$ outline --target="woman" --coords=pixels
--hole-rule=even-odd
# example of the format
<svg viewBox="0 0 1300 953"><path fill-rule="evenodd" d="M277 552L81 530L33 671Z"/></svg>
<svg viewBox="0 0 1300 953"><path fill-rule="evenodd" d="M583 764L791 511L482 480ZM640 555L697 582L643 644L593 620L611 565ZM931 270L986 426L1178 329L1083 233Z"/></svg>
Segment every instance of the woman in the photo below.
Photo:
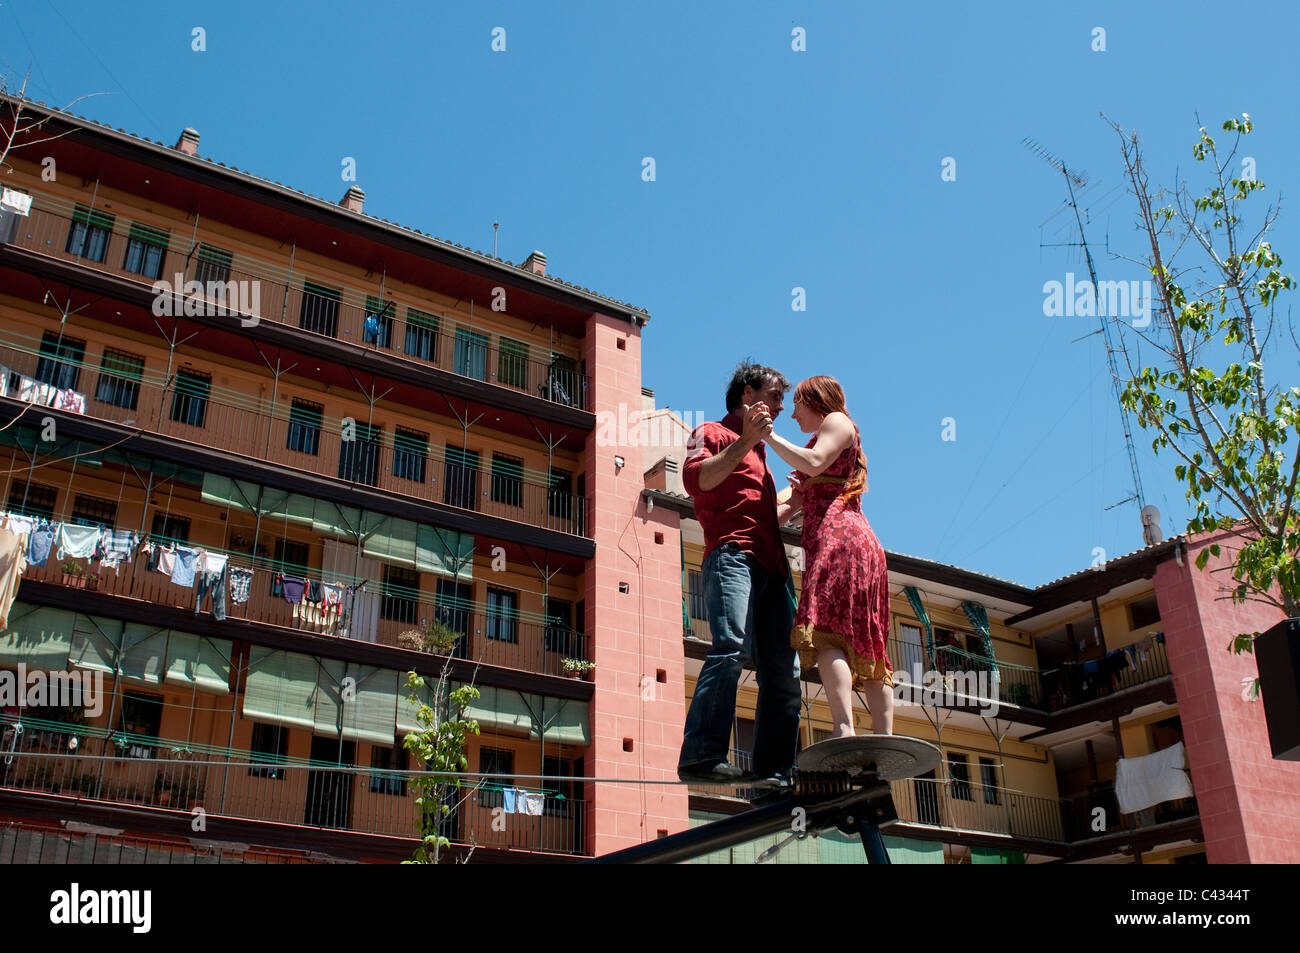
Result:
<svg viewBox="0 0 1300 953"><path fill-rule="evenodd" d="M815 434L802 449L773 433L765 439L774 451L799 472L790 476L792 490L789 500L777 508L782 523L802 508L805 563L801 594L791 638L805 668L817 664L835 723L831 738L853 736L852 693L856 688L865 694L875 734L891 734L894 701L892 671L886 652L890 607L885 553L862 512L860 498L866 487L866 462L857 428L847 414L843 389L833 377L819 376L802 381L794 390L792 416L803 432Z"/></svg>

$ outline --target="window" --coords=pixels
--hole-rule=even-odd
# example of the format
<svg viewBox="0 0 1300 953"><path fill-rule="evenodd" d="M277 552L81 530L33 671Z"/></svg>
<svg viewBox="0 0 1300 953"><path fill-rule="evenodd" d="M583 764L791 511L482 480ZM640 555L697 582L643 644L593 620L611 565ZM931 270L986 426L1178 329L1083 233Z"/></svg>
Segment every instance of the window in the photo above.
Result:
<svg viewBox="0 0 1300 953"><path fill-rule="evenodd" d="M492 476L491 497L492 501L515 507L522 506L522 459L494 452L492 460Z"/></svg>
<svg viewBox="0 0 1300 953"><path fill-rule="evenodd" d="M371 767L379 771L396 771L405 770L407 766L406 750L400 746L389 748L372 745L371 752ZM408 790L405 776L372 774L369 781L369 790L373 793L380 793L405 797Z"/></svg>
<svg viewBox="0 0 1300 953"><path fill-rule="evenodd" d="M458 328L455 335L454 372L460 375L487 381L487 357L490 338L486 335Z"/></svg>
<svg viewBox="0 0 1300 953"><path fill-rule="evenodd" d="M77 494L74 499L74 506L69 522L76 525L95 526L102 526L110 529L114 528L117 512L117 504L112 501L81 494Z"/></svg>
<svg viewBox="0 0 1300 953"><path fill-rule="evenodd" d="M211 282L219 282L224 283L230 280L230 274L233 256L230 251L206 244L200 244L197 255L194 279L205 287Z"/></svg>
<svg viewBox="0 0 1300 953"><path fill-rule="evenodd" d="M282 726L254 723L249 758L250 762L274 765L283 765L287 754L287 740L288 730ZM266 767L249 767L249 776L277 779L282 779L285 773L282 768Z"/></svg>
<svg viewBox="0 0 1300 953"><path fill-rule="evenodd" d="M42 337L35 376L38 381L48 384L58 389L77 389L81 365L85 350L85 341L65 337L53 332L45 332Z"/></svg>
<svg viewBox="0 0 1300 953"><path fill-rule="evenodd" d="M110 348L105 348L102 357L95 398L101 402L132 410L137 410L140 384L144 365L144 358Z"/></svg>
<svg viewBox="0 0 1300 953"><path fill-rule="evenodd" d="M66 247L68 253L97 262L104 262L108 243L115 221L115 216L111 214L92 210L87 206L76 204Z"/></svg>
<svg viewBox="0 0 1300 953"><path fill-rule="evenodd" d="M415 624L418 612L418 598L420 584L419 573L405 568L385 565L383 569L381 618L406 624Z"/></svg>
<svg viewBox="0 0 1300 953"><path fill-rule="evenodd" d="M175 387L170 417L174 421L201 428L204 424L211 382L210 376L181 368L176 374Z"/></svg>
<svg viewBox="0 0 1300 953"><path fill-rule="evenodd" d="M367 294L365 308L365 317L363 323L363 339L366 344L374 344L379 347L391 349L393 340L393 317L396 307L395 302L385 302L380 298Z"/></svg>
<svg viewBox="0 0 1300 953"><path fill-rule="evenodd" d="M566 520L572 518L573 509L572 480L572 474L568 471L552 468L550 472L550 477L548 493L548 512L550 516Z"/></svg>
<svg viewBox="0 0 1300 953"><path fill-rule="evenodd" d="M188 518L178 517L160 513L156 513L152 522L150 536L155 541L188 542L190 533L190 522Z"/></svg>
<svg viewBox="0 0 1300 953"><path fill-rule="evenodd" d="M119 730L127 735L127 746L119 751L127 757L154 758L153 742L157 740L161 727L163 697L127 691L123 693L121 719Z"/></svg>
<svg viewBox="0 0 1300 953"><path fill-rule="evenodd" d="M166 252L169 244L169 236L167 232L139 223L131 223L127 248L123 266L124 270L157 280L161 276Z"/></svg>
<svg viewBox="0 0 1300 953"><path fill-rule="evenodd" d="M549 400L568 405L573 407L577 394L577 381L576 364L574 359L561 354L553 353L542 395Z"/></svg>
<svg viewBox="0 0 1300 953"><path fill-rule="evenodd" d="M687 570L689 602L689 618L704 621L708 619L704 594L702 570Z"/></svg>
<svg viewBox="0 0 1300 953"><path fill-rule="evenodd" d="M393 465L392 470L394 477L421 483L425 482L425 474L429 439L427 433L397 427L395 431Z"/></svg>
<svg viewBox="0 0 1300 953"><path fill-rule="evenodd" d="M455 582L440 578L437 583L436 605L438 621L454 631L466 636L469 631L469 622L472 609L472 589L470 584Z"/></svg>
<svg viewBox="0 0 1300 953"><path fill-rule="evenodd" d="M503 337L499 340L497 375L498 383L521 389L527 387L527 372L528 344Z"/></svg>
<svg viewBox="0 0 1300 953"><path fill-rule="evenodd" d="M577 797L576 783L567 779L581 775L572 761L555 757L547 756L543 760L543 776L542 786L545 797L544 812L546 816L569 817L571 812L570 802Z"/></svg>
<svg viewBox="0 0 1300 953"><path fill-rule="evenodd" d="M317 284L309 280L304 281L300 311L300 328L334 338L337 328L337 315L342 291Z"/></svg>
<svg viewBox="0 0 1300 953"><path fill-rule="evenodd" d="M559 652L570 657L574 649L572 635L572 605L569 601L547 597L545 601L545 616L547 621L544 636L545 649L549 651Z"/></svg>
<svg viewBox="0 0 1300 953"><path fill-rule="evenodd" d="M353 426L353 440L341 439L338 475L340 479L373 486L378 485L379 441L383 428L378 425L370 425L357 422Z"/></svg>
<svg viewBox="0 0 1300 953"><path fill-rule="evenodd" d="M476 509L477 491L478 452L454 447L448 446L445 453L445 466L443 500L445 504L466 509Z"/></svg>
<svg viewBox="0 0 1300 953"><path fill-rule="evenodd" d="M984 799L986 804L996 805L1000 803L997 787L995 763L991 759L980 757L979 761L982 785L984 793Z"/></svg>
<svg viewBox="0 0 1300 953"><path fill-rule="evenodd" d="M950 775L952 780L952 797L968 801L972 800L969 779L969 765L967 756L963 754L948 753L948 757Z"/></svg>
<svg viewBox="0 0 1300 953"><path fill-rule="evenodd" d="M408 307L404 351L409 355L432 362L437 362L437 350L439 321L436 316Z"/></svg>
<svg viewBox="0 0 1300 953"><path fill-rule="evenodd" d="M1160 622L1161 618L1157 598L1152 595L1143 599L1137 600L1129 605L1132 623L1130 629L1139 629Z"/></svg>
<svg viewBox="0 0 1300 953"><path fill-rule="evenodd" d="M812 728L812 735L813 745L829 739L832 733L831 729Z"/></svg>
<svg viewBox="0 0 1300 953"><path fill-rule="evenodd" d="M294 577L301 577L305 572L309 559L309 545L282 538L277 540L274 547L273 568L274 573L280 573ZM271 580L271 597L282 597L282 586L277 582L273 573Z"/></svg>
<svg viewBox="0 0 1300 953"><path fill-rule="evenodd" d="M486 633L488 639L518 643L517 623L518 616L517 593L509 590L487 587L487 606Z"/></svg>
<svg viewBox="0 0 1300 953"><path fill-rule="evenodd" d="M290 418L288 429L286 448L293 451L317 456L319 450L320 436L323 419L323 405L294 398L291 405Z"/></svg>
<svg viewBox="0 0 1300 953"><path fill-rule="evenodd" d="M513 776L513 752L506 749L483 747L480 749L479 772L484 775L504 775L504 777L488 777L482 779L483 787L479 802L482 807L504 807L503 788L514 786Z"/></svg>
<svg viewBox="0 0 1300 953"><path fill-rule="evenodd" d="M941 822L935 769L913 779L914 793L917 809L917 819L919 823L938 826Z"/></svg>
<svg viewBox="0 0 1300 953"><path fill-rule="evenodd" d="M23 483L13 485L8 502L8 510L13 513L36 518L53 519L55 505L57 498L57 490L52 487L37 484Z"/></svg>

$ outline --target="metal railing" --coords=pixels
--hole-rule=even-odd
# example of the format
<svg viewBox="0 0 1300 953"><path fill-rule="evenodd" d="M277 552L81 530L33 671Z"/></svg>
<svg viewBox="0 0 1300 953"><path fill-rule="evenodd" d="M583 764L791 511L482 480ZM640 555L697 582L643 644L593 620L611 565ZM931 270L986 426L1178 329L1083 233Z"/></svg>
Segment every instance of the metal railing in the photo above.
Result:
<svg viewBox="0 0 1300 953"><path fill-rule="evenodd" d="M127 270L130 223L124 215L117 216L106 238L98 235L73 241L74 217L44 207L50 200L38 195L28 217L16 217L8 235L0 234L0 241L152 287L157 279L174 286L176 274L205 286L200 298L208 313L240 321L238 309L230 306L242 285L246 301L256 295L256 315L248 315L355 345L552 402L585 410L589 409L590 377L578 373L576 357L566 355L539 362L526 352L537 345L511 341L508 336L460 325L458 320L437 314L437 306L417 301L385 308L393 298L379 303L380 314L363 302L369 293L380 289L327 289L328 281L309 274L293 274L283 265L235 254L228 263L204 256L199 246L211 236L214 248L225 240L219 236L172 234L156 277ZM218 295L218 286L237 293ZM379 318L367 327L367 319L374 313Z"/></svg>
<svg viewBox="0 0 1300 953"><path fill-rule="evenodd" d="M226 618L277 626L305 632L424 651L401 636L429 620L439 620L462 635L446 656L546 675L568 675L562 664L566 658L588 660L588 637L561 625L532 622L475 609L451 608L403 589L404 596L359 590L350 597L345 593L340 611L327 610L323 604L289 603L275 591L274 576L269 560L236 555L229 558L229 565L258 568L249 586L247 601L238 605L226 599ZM44 566L29 565L23 578L194 611L198 590L173 583L168 575L148 568L148 559L141 553L115 570L101 567L81 576L65 574L54 550ZM207 616L213 609L210 595L198 610ZM382 589L382 582L369 582L368 588Z"/></svg>
<svg viewBox="0 0 1300 953"><path fill-rule="evenodd" d="M1000 834L1059 842L1067 840L1062 819L1062 802L1057 799L1030 795L1015 791L972 783L916 778L892 782L894 801L900 821L914 824Z"/></svg>
<svg viewBox="0 0 1300 953"><path fill-rule="evenodd" d="M333 857L296 851L282 851L218 844L199 845L134 836L54 830L10 822L0 826L0 866L15 864L238 864L334 864L354 862Z"/></svg>
<svg viewBox="0 0 1300 953"><path fill-rule="evenodd" d="M1100 670L1105 664L1105 660L1099 660L1099 671L1090 673L1083 664L1068 664L1043 674L1044 692L1052 711L1088 702L1171 675L1166 647L1163 642L1153 641L1145 650L1145 657L1135 659L1133 667L1127 664L1110 672Z"/></svg>
<svg viewBox="0 0 1300 953"><path fill-rule="evenodd" d="M65 796L81 801L131 805L177 811L177 832L189 836L191 821L198 809L212 816L417 839L421 814L409 785L412 774L323 763L291 764L274 760L226 761L200 754L169 758L130 756L117 750L111 739L87 739L75 754L50 741L51 732L23 731L15 748L0 756L0 788ZM471 782L451 791L457 806L440 828L453 843L574 854L584 853L586 801L547 796L542 814L507 813L483 782Z"/></svg>
<svg viewBox="0 0 1300 953"><path fill-rule="evenodd" d="M1170 800L1137 812L1121 813L1112 783L1098 785L1096 790L1063 799L1062 804L1067 834L1071 840L1084 840L1103 836L1118 831L1132 831L1172 821L1196 817L1200 814L1195 796Z"/></svg>
<svg viewBox="0 0 1300 953"><path fill-rule="evenodd" d="M379 434L370 440L364 423L343 432L281 416L219 400L174 377L165 387L141 380L131 382L137 398L126 407L100 398L122 399L122 373L80 367L74 389L84 395L86 416L139 428L168 438L240 455L276 467L299 471L572 535L590 538L589 501L585 496L473 465L477 457L445 459L443 455L398 439L395 434ZM40 360L55 364L53 356L45 357L8 345L0 345L0 363L15 375L35 379ZM58 380L58 368L43 376Z"/></svg>

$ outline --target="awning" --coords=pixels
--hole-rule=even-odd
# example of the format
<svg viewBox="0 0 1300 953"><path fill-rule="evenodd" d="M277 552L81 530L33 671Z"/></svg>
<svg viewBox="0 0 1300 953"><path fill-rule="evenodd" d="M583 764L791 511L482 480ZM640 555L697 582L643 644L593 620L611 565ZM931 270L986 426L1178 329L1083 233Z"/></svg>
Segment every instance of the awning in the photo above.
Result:
<svg viewBox="0 0 1300 953"><path fill-rule="evenodd" d="M165 681L169 684L195 688L199 691L222 695L229 693L229 681L231 644L230 640L216 639L180 632L173 631L169 640Z"/></svg>
<svg viewBox="0 0 1300 953"><path fill-rule="evenodd" d="M569 699L558 699L539 697L542 706L534 710L538 717L529 738L541 739L543 727L546 743L586 746L591 744L589 706L587 702Z"/></svg>
<svg viewBox="0 0 1300 953"><path fill-rule="evenodd" d="M15 601L10 610L7 629L0 633L0 664L7 665L25 664L28 669L54 671L67 669L76 615L73 611Z"/></svg>
<svg viewBox="0 0 1300 953"><path fill-rule="evenodd" d="M329 659L321 659L315 714L315 734L337 738L341 726L343 739L366 741L391 746L394 741L394 728L397 711L397 693L392 670Z"/></svg>
<svg viewBox="0 0 1300 953"><path fill-rule="evenodd" d="M314 657L258 646L252 646L242 708L244 718L260 722L314 730L319 676L319 667Z"/></svg>

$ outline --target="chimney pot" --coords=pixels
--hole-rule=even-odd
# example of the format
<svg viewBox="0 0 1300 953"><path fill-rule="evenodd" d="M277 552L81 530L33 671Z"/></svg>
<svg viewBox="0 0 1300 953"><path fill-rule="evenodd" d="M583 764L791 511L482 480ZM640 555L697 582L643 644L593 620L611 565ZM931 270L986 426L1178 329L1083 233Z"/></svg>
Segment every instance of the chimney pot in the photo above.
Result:
<svg viewBox="0 0 1300 953"><path fill-rule="evenodd" d="M522 267L526 270L534 274L541 276L545 276L546 272L546 255L542 252L538 250L534 250L523 263Z"/></svg>
<svg viewBox="0 0 1300 953"><path fill-rule="evenodd" d="M182 132L174 148L184 154L193 156L197 154L197 150L200 139L200 133L191 127L186 127Z"/></svg>
<svg viewBox="0 0 1300 953"><path fill-rule="evenodd" d="M356 212L362 212L364 203L365 194L363 189L355 185L349 188L345 194L339 201L339 205L348 210Z"/></svg>

